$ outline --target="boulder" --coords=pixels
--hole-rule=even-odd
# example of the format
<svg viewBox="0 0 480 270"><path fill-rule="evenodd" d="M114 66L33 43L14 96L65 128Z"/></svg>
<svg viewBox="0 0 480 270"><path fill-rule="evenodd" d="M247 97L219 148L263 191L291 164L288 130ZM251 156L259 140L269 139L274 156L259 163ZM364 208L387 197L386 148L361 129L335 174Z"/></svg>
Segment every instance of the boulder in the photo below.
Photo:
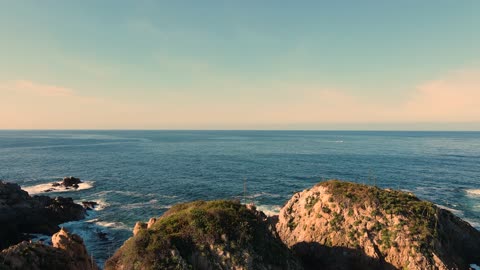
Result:
<svg viewBox="0 0 480 270"><path fill-rule="evenodd" d="M0 248L2 249L27 239L25 234L34 233L38 233L51 235L60 229L58 225L65 222L75 220L79 220L85 218L85 210L82 206L77 204L70 198L65 198L61 197L51 198L47 196L35 196L31 197L16 184L0 181Z"/></svg>
<svg viewBox="0 0 480 270"><path fill-rule="evenodd" d="M98 266L93 262L91 256L89 256L81 238L77 235L68 233L64 228L52 237L53 247L39 243L35 243L24 241L8 248L0 252L0 269L19 270L32 270L51 269L74 270L99 270Z"/></svg>
<svg viewBox="0 0 480 270"><path fill-rule="evenodd" d="M420 200L412 194L393 190L385 190L375 187L334 180L319 183L311 188L295 194L281 209L276 227L281 239L301 257L307 269L431 269L469 269L469 263L480 264L480 232L448 211L437 207L432 203Z"/></svg>
<svg viewBox="0 0 480 270"><path fill-rule="evenodd" d="M81 203L83 207L87 210L93 210L98 204L97 202L93 201L82 201Z"/></svg>
<svg viewBox="0 0 480 270"><path fill-rule="evenodd" d="M82 183L82 181L78 178L71 176L67 177L64 177L61 183L60 184L67 188L68 187L78 188L78 184Z"/></svg>

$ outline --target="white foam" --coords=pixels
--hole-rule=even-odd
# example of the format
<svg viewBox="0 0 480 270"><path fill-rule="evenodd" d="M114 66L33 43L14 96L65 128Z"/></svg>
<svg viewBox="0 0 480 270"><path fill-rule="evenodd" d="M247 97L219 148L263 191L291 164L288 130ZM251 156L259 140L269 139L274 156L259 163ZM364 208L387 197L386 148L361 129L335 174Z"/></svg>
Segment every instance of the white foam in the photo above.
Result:
<svg viewBox="0 0 480 270"><path fill-rule="evenodd" d="M271 216L278 215L281 209L281 206L277 205L257 205L256 208L261 211L265 213L267 216Z"/></svg>
<svg viewBox="0 0 480 270"><path fill-rule="evenodd" d="M89 189L93 187L93 181L85 181L83 182L78 184L79 187L75 189L71 187L67 189L67 188L62 185L60 186L52 186L52 183L41 184L32 186L22 187L22 189L26 191L31 195L39 194L44 193L51 193L66 192L70 192ZM47 192L46 191L46 190L51 190ZM60 183L62 182L58 182L56 183Z"/></svg>
<svg viewBox="0 0 480 270"><path fill-rule="evenodd" d="M466 191L467 195L471 196L472 197L480 197L480 189L469 189L467 190Z"/></svg>
<svg viewBox="0 0 480 270"><path fill-rule="evenodd" d="M110 221L112 222L106 221L98 221L94 223L100 226L113 229L118 229L129 230L132 228L130 228L123 223L121 222L116 222Z"/></svg>
<svg viewBox="0 0 480 270"><path fill-rule="evenodd" d="M277 198L281 196L278 194L269 193L265 192L260 192L262 193L258 193L251 195L246 196L247 198L252 199L260 197L266 197Z"/></svg>
<svg viewBox="0 0 480 270"><path fill-rule="evenodd" d="M171 208L171 205L161 205L157 204L158 202L158 200L154 199L151 200L146 202L142 202L127 204L120 206L120 208L128 210L137 209L147 207L157 209L167 209Z"/></svg>
<svg viewBox="0 0 480 270"><path fill-rule="evenodd" d="M471 226L476 228L476 229L480 230L480 222L470 219L466 218L463 218L463 220L467 221Z"/></svg>
<svg viewBox="0 0 480 270"><path fill-rule="evenodd" d="M438 206L438 207L449 211L453 213L458 216L463 216L463 211L451 208L448 207L443 205L437 204L435 205Z"/></svg>
<svg viewBox="0 0 480 270"><path fill-rule="evenodd" d="M111 205L108 203L103 199L99 199L94 201L98 204L93 208L93 210L98 211L104 210L107 207Z"/></svg>
<svg viewBox="0 0 480 270"><path fill-rule="evenodd" d="M480 270L480 266L479 266L475 264L470 264L470 267L475 270Z"/></svg>
<svg viewBox="0 0 480 270"><path fill-rule="evenodd" d="M94 194L91 196L105 196L105 195L113 193L114 194L118 194L131 197L154 197L158 194L151 193L145 194L137 192L129 191L128 191L108 190L106 191L101 191ZM176 198L177 196L160 195L160 197L165 198Z"/></svg>

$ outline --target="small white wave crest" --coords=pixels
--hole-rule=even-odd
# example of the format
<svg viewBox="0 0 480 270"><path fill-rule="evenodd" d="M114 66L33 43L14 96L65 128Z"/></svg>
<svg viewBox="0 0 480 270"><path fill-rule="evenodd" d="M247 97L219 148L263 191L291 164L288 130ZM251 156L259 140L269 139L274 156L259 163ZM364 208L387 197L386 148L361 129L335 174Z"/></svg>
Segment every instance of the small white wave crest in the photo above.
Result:
<svg viewBox="0 0 480 270"><path fill-rule="evenodd" d="M467 189L466 192L468 196L475 197L480 197L480 189Z"/></svg>
<svg viewBox="0 0 480 270"><path fill-rule="evenodd" d="M277 205L258 205L256 206L257 210L261 211L266 214L265 215L269 216L273 216L278 215L281 209L281 206Z"/></svg>
<svg viewBox="0 0 480 270"><path fill-rule="evenodd" d="M70 192L89 189L93 187L93 181L85 181L83 182L78 184L78 188L74 188L70 187L69 188L62 186L64 185L57 186L53 186L52 183L41 184L32 186L22 187L22 189L26 191L31 195L46 193ZM58 182L56 183L60 183L62 182Z"/></svg>
<svg viewBox="0 0 480 270"><path fill-rule="evenodd" d="M436 206L442 209L443 209L447 210L458 216L463 216L463 211L451 208L443 205L437 204L436 205Z"/></svg>
<svg viewBox="0 0 480 270"><path fill-rule="evenodd" d="M121 209L129 210L142 208L146 207L156 209L167 209L171 208L171 205L162 205L158 204L158 200L157 199L153 199L151 200L146 202L142 202L127 204L120 206Z"/></svg>
<svg viewBox="0 0 480 270"><path fill-rule="evenodd" d="M94 200L97 204L93 209L93 210L98 211L104 210L107 207L111 205L109 203L104 200L106 199L96 199L98 200Z"/></svg>
<svg viewBox="0 0 480 270"><path fill-rule="evenodd" d="M110 221L106 221L95 218L96 219L86 220L85 222L97 225L103 227L109 228L112 229L117 229L128 230L132 229L130 228L122 222Z"/></svg>

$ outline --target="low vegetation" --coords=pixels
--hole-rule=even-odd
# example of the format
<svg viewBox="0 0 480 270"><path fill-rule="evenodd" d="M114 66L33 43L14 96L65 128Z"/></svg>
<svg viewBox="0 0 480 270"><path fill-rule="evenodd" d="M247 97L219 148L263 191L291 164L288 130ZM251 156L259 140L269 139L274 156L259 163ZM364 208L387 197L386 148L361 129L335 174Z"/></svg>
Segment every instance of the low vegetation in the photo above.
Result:
<svg viewBox="0 0 480 270"><path fill-rule="evenodd" d="M199 265L208 265L214 268L230 268L237 266L246 269L266 269L271 266L280 269L295 269L296 261L288 249L268 228L267 224L259 213L246 207L235 201L218 200L216 201L198 201L176 205L169 210L148 229L143 229L134 237L128 240L115 256L107 262L106 269L114 269L116 265L122 265L129 269L197 269Z"/></svg>
<svg viewBox="0 0 480 270"><path fill-rule="evenodd" d="M384 215L396 216L400 216L400 226L407 225L410 236L418 243L417 249L425 255L431 256L434 244L433 241L436 235L437 231L438 208L432 203L426 201L422 201L412 194L401 191L389 189L385 190L377 187L335 180L318 183L330 191L335 202L339 203L343 208L351 210L353 206L359 206L364 209L367 207L373 208L371 218L380 218ZM384 229L383 224L377 221L372 229L377 232L381 232L381 243L383 247L388 249L393 245L391 235L395 232ZM360 225L360 222L355 223Z"/></svg>

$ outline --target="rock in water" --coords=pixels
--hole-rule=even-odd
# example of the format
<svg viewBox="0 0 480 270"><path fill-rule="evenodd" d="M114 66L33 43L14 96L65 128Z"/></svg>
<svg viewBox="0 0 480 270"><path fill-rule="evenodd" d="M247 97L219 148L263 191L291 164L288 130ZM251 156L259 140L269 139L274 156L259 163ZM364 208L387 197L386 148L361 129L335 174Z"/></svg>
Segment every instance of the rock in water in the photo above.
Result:
<svg viewBox="0 0 480 270"><path fill-rule="evenodd" d="M29 196L28 193L22 190L19 185L0 181L0 248L4 248L17 243L25 239L24 233L38 233L51 235L59 230L58 224L74 220L79 220L85 218L85 210L82 206L75 204L71 198L58 197L53 199L47 196Z"/></svg>
<svg viewBox="0 0 480 270"><path fill-rule="evenodd" d="M19 270L32 270L51 269L74 270L98 270L97 266L88 254L81 238L77 235L68 233L66 230L62 229L52 237L53 247L38 243L23 242L3 250L0 254L0 269Z"/></svg>
<svg viewBox="0 0 480 270"><path fill-rule="evenodd" d="M97 202L93 201L83 201L81 202L83 207L87 210L93 210L98 204Z"/></svg>
<svg viewBox="0 0 480 270"><path fill-rule="evenodd" d="M61 183L61 185L65 186L66 187L71 187L76 188L80 187L77 185L83 182L78 178L71 176L67 177L64 177Z"/></svg>
<svg viewBox="0 0 480 270"><path fill-rule="evenodd" d="M448 211L440 208L429 202L423 201L408 193L346 182L332 180L318 184L310 189L295 194L281 210L276 228L282 240L298 254L302 257L307 269L379 269L469 269L470 263L480 264L480 232Z"/></svg>
<svg viewBox="0 0 480 270"><path fill-rule="evenodd" d="M253 209L249 209L237 202L219 200L221 201L198 201L174 206L158 219L151 219L148 224L138 222L135 228L135 235L126 241L122 247L107 261L105 266L105 270L120 269L244 269L260 270L273 269L302 269L300 263L280 240L272 228L267 222L264 214Z"/></svg>

